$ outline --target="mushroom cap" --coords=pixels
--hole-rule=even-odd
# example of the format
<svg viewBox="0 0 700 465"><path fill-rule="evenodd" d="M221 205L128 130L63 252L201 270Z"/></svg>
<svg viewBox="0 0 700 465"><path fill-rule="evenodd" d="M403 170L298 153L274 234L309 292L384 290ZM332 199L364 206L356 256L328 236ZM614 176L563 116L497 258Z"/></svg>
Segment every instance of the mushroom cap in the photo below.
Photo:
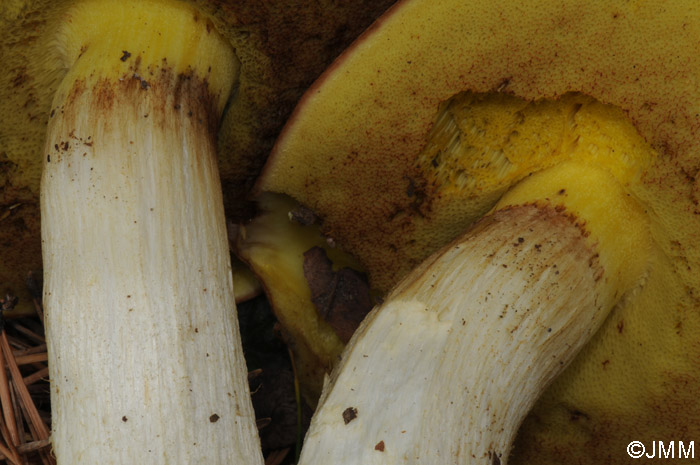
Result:
<svg viewBox="0 0 700 465"><path fill-rule="evenodd" d="M219 136L219 165L228 214L241 217L250 213L242 201L263 163L280 128L302 92L336 55L392 2L388 0L376 2L364 0L358 4L325 6L306 0L291 2L280 0L263 4L257 1L191 0L194 5L214 23L220 34L232 44L241 63L239 82L222 121ZM0 5L0 53L5 71L0 76L0 214L0 292L10 291L20 296L20 304L26 308L30 300L24 281L27 271L41 269L39 210L38 194L43 154L44 135L54 92L65 72L55 54L54 34L65 10L79 0L3 0Z"/></svg>
<svg viewBox="0 0 700 465"><path fill-rule="evenodd" d="M660 195L650 195L661 212L676 212L675 197L687 197L695 182L677 175L684 170L692 175L697 171L698 115L700 60L696 50L700 29L700 11L694 2L649 1L641 5L626 2L541 0L534 5L502 0L491 2L438 2L407 0L395 5L340 57L306 93L274 147L258 186L259 190L288 194L316 212L324 221L325 232L358 257L367 268L375 286L385 290L436 249L461 231L451 228L435 204L438 200L427 173L416 166L418 154L424 149L440 105L460 92L502 92L529 100L556 99L569 92L578 92L619 108L630 119L645 140L663 155L652 171L664 177L677 176L680 184L662 186ZM647 179L650 189L657 189L651 177Z"/></svg>

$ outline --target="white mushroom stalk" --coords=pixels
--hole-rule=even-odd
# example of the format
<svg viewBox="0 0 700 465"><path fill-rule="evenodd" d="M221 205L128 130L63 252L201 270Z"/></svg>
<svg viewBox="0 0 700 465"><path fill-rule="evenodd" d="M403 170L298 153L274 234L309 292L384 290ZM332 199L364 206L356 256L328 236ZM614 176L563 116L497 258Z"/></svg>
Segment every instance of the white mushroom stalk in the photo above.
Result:
<svg viewBox="0 0 700 465"><path fill-rule="evenodd" d="M42 187L42 231L52 408L52 444L59 464L262 464L262 459L238 331L221 191L215 156L217 125L239 67L230 46L216 33L211 22L189 6L174 1L117 1L85 2L67 12L58 42L68 70L54 100L48 131Z"/></svg>
<svg viewBox="0 0 700 465"><path fill-rule="evenodd" d="M583 164L568 162L527 179L511 191L492 213L462 237L415 269L365 321L353 338L324 393L305 442L300 464L505 464L518 427L544 388L563 370L603 321L610 310L643 282L651 242L644 214L609 172Z"/></svg>

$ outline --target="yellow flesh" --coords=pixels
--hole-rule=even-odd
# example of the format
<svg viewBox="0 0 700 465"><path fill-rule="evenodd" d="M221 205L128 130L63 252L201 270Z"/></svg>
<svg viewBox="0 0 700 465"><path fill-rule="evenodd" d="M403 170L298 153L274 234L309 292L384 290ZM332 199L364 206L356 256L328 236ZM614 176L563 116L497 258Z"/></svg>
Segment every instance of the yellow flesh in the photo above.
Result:
<svg viewBox="0 0 700 465"><path fill-rule="evenodd" d="M541 100L533 103L506 95L461 93L450 99L440 110L426 146L420 153L416 162L421 172L426 173L427 190L432 195L445 198L464 197L467 202L483 203L480 198L503 192L510 186L531 173L570 159L601 165L615 175L622 184L626 185L638 180L641 173L649 164L654 154L618 109L608 105L603 105L586 96L569 94L558 100ZM459 209L446 203L443 208Z"/></svg>
<svg viewBox="0 0 700 465"><path fill-rule="evenodd" d="M251 299L261 294L262 292L262 286L260 282L248 267L238 259L232 258L233 287L237 304Z"/></svg>
<svg viewBox="0 0 700 465"><path fill-rule="evenodd" d="M260 200L261 215L240 230L237 245L238 253L263 283L269 300L283 328L287 340L294 351L296 364L305 397L310 405L314 405L321 392L324 376L335 364L343 348L343 344L334 331L319 315L311 300L310 291L303 272L304 252L313 247L323 247L336 267L349 266L358 269L358 265L337 249L331 248L316 226L302 226L290 220L289 212L298 208L298 204L283 196L265 195Z"/></svg>

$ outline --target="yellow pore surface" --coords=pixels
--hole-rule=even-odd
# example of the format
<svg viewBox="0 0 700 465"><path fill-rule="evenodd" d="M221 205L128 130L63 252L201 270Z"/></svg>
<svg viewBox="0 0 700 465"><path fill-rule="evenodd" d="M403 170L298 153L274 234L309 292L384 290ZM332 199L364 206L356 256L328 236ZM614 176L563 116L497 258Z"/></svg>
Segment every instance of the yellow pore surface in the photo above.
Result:
<svg viewBox="0 0 700 465"><path fill-rule="evenodd" d="M555 100L570 92L578 92L619 108L649 144L679 161L678 167L692 168L690 152L698 147L696 116L700 99L700 56L696 52L700 28L700 6L695 2L632 2L544 0L524 3L507 0L473 2L415 0L402 2L388 13L309 90L278 142L259 186L263 190L287 193L314 210L325 220L326 231L363 261L377 287L388 288L429 253L424 243L412 242L426 234L420 222L434 222L432 198L421 191L428 182L415 166L415 156L424 148L439 106L461 92L485 93L498 91L530 101ZM430 231L443 231L445 226L436 221Z"/></svg>

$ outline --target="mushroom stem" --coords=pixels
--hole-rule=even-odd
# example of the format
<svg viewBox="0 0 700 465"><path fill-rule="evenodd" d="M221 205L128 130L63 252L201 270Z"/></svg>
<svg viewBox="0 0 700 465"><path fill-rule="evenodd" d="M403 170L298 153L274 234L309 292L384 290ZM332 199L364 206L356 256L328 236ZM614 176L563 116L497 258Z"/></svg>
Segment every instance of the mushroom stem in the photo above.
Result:
<svg viewBox="0 0 700 465"><path fill-rule="evenodd" d="M59 38L69 70L56 95L48 130L42 186L42 233L45 274L44 294L51 383L53 446L59 464L194 464L263 464L238 331L221 191L215 155L218 121L239 67L233 53L206 18L182 3L158 1L87 2L67 12L67 25Z"/></svg>
<svg viewBox="0 0 700 465"><path fill-rule="evenodd" d="M588 167L572 166L533 176L514 191L518 204L505 203L463 236L423 263L395 288L384 303L372 312L356 333L324 393L305 442L300 464L433 464L458 463L505 464L518 426L547 385L564 369L601 324L609 312L642 277L646 259L645 222L642 215L610 175ZM609 203L588 204L590 198L614 197L622 208L602 226L599 221ZM625 227L633 229L620 239L610 233ZM556 201L560 181L568 188ZM598 187L591 192L589 181Z"/></svg>

